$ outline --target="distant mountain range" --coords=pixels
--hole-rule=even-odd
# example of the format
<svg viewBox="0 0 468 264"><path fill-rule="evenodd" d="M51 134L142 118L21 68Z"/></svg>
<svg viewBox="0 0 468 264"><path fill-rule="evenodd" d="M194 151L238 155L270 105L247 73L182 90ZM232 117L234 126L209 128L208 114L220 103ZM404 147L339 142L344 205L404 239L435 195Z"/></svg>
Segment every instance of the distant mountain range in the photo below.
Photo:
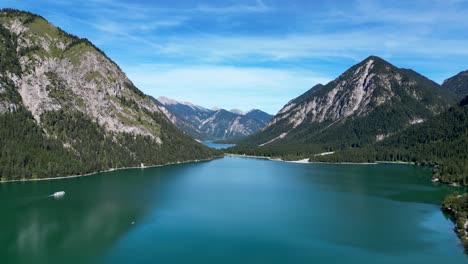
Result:
<svg viewBox="0 0 468 264"><path fill-rule="evenodd" d="M271 120L273 116L258 109L254 109L246 113L235 109L229 111L222 109L210 109L187 102L181 102L165 97L158 97L155 101L165 107L171 114L171 121L178 127L191 136L199 140L210 140L231 139L244 137L255 133L262 129L267 122Z"/></svg>

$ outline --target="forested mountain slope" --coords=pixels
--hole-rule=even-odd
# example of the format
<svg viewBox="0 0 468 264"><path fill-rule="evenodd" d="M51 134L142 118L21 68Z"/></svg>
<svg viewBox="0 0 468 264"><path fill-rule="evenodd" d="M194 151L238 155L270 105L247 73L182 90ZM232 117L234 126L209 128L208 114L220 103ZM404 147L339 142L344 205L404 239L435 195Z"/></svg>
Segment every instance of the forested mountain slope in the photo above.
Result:
<svg viewBox="0 0 468 264"><path fill-rule="evenodd" d="M462 99L466 96L468 96L468 69L467 71L463 71L456 75L444 81L442 85L443 87L456 95L458 99Z"/></svg>
<svg viewBox="0 0 468 264"><path fill-rule="evenodd" d="M356 162L395 161L414 162L435 165L434 177L443 182L455 182L464 185L468 185L468 96L458 104L450 108L446 111L430 119L423 123L412 126L407 129L376 144L363 148L356 148L339 151L331 155L321 156L311 156L312 161Z"/></svg>
<svg viewBox="0 0 468 264"><path fill-rule="evenodd" d="M325 85L317 85L302 95L288 102L261 132L245 139L240 144L236 151L253 151L258 154L263 153L267 155L274 153L280 153L293 156L302 153L316 153L369 145L382 140L402 130L415 124L424 122L437 114L442 112L455 102L453 94L427 78L411 70L398 68L378 57L371 56L343 73L336 79Z"/></svg>
<svg viewBox="0 0 468 264"><path fill-rule="evenodd" d="M0 180L24 179L61 176L73 174L81 174L113 168L133 166L162 164L170 162L209 158L219 154L199 144L174 127L166 116L167 110L157 105L147 96L138 90L114 62L87 40L75 37L50 24L42 17L26 12L3 8L0 12Z"/></svg>

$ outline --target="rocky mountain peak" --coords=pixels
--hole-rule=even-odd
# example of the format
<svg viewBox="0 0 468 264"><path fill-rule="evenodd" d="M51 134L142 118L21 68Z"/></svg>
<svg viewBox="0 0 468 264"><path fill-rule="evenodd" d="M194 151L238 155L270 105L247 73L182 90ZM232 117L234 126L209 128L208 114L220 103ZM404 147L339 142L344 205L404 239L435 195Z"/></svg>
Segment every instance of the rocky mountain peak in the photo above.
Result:
<svg viewBox="0 0 468 264"><path fill-rule="evenodd" d="M157 101L163 104L164 106L169 107L169 106L180 107L186 108L187 111L197 111L208 112L212 112L212 110L206 108L189 102L183 102L172 99L164 96L161 96L157 98Z"/></svg>
<svg viewBox="0 0 468 264"><path fill-rule="evenodd" d="M312 89L296 99L291 101L284 107L280 110L279 115L272 120L269 125L272 125L285 118L289 118L289 122L293 125L294 128L302 124L309 115L312 122L322 122L325 120L330 120L335 121L353 114L361 114L365 112L367 107L372 100L372 96L376 86L374 78L377 76L374 70L376 64L380 69L383 61L375 56L371 56L342 74L340 77L330 83L326 86L319 84L313 87ZM387 99L384 97L375 100L378 105L382 103Z"/></svg>
<svg viewBox="0 0 468 264"><path fill-rule="evenodd" d="M114 62L87 40L79 38L69 34L54 26L42 17L26 12L8 9L0 11L0 20L1 26L15 35L18 61L21 71L18 75L10 77L21 97L22 105L31 112L37 122L41 123L41 116L47 112L67 109L81 112L95 120L108 131L130 133L149 136L157 139L159 135L158 125L151 117L151 113L158 113L162 110L139 90L134 85Z"/></svg>
<svg viewBox="0 0 468 264"><path fill-rule="evenodd" d="M164 105L172 105L179 104L179 102L175 100L162 96L161 96L156 99Z"/></svg>
<svg viewBox="0 0 468 264"><path fill-rule="evenodd" d="M375 56L370 56L363 61L350 68L333 81L324 86L319 84L297 98L291 101L283 107L267 127L277 123L285 119L295 128L302 124L307 119L309 123L313 122L336 121L352 116L361 116L366 115L369 111L394 99L395 95L407 97L411 97L417 101L423 100L424 95L427 91L426 87L422 91L416 86L430 86L435 87L434 92L439 93L440 89L437 84L410 70L400 69L380 58ZM435 112L442 110L443 106L437 105L431 110Z"/></svg>
<svg viewBox="0 0 468 264"><path fill-rule="evenodd" d="M293 140L293 142L302 141L312 141L315 134L323 133L349 123L354 125L353 120L369 120L370 127L372 127L374 140L384 138L388 135L404 127L421 122L447 108L453 101L450 95L438 84L411 70L398 68L386 61L376 56L370 56L347 70L337 78L325 85L318 84L300 96L288 102L268 124L262 131L266 136L259 143ZM399 125L385 126L376 126L378 122L384 123L388 121L375 119L377 115L382 116ZM261 133L258 138L262 137Z"/></svg>

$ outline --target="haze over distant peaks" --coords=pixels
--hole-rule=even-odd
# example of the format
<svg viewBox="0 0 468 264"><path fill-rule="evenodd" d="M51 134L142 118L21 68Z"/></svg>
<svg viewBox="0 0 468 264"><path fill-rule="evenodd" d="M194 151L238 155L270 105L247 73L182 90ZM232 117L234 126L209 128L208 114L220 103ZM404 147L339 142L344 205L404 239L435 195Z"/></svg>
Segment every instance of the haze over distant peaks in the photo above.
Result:
<svg viewBox="0 0 468 264"><path fill-rule="evenodd" d="M244 115L246 113L242 111L243 110L235 109L231 109L230 112L241 115Z"/></svg>
<svg viewBox="0 0 468 264"><path fill-rule="evenodd" d="M159 97L157 100L169 110L172 116L171 120L177 126L191 136L200 140L230 139L244 137L252 134L260 130L272 117L272 116L260 110L251 111L245 114L240 110L234 109L230 111L218 108L210 109L187 102L181 102L165 97Z"/></svg>

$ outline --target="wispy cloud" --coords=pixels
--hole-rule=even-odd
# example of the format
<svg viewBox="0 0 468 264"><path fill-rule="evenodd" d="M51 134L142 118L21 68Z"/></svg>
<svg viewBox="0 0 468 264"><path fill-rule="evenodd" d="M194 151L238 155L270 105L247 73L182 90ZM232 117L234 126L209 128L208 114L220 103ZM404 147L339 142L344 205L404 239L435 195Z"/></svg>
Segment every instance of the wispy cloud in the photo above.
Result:
<svg viewBox="0 0 468 264"><path fill-rule="evenodd" d="M80 20L82 23L86 23L94 27L95 29L109 33L113 33L117 34L123 32L130 34L132 31L136 34L133 35L145 34L149 31L156 31L162 29L174 28L185 24L188 18L184 17L173 17L169 18L156 19L147 23L129 22L127 20L127 23L101 19L96 22L88 22ZM139 32L137 34L134 32Z"/></svg>
<svg viewBox="0 0 468 264"><path fill-rule="evenodd" d="M193 9L189 9L184 11L197 12L213 13L222 14L236 13L255 12L253 13L260 12L265 12L272 11L274 8L267 6L262 0L258 0L253 4L241 4L225 6L202 5L199 6Z"/></svg>
<svg viewBox="0 0 468 264"><path fill-rule="evenodd" d="M274 69L255 67L235 67L231 66L193 65L182 66L178 65L149 64L124 67L124 69L137 86L144 87L144 92L157 96L163 95L183 101L188 101L210 107L217 106L227 108L237 108L248 110L255 106L260 106L267 111L275 114L290 98L290 93L301 94L317 83L327 83L331 78L315 72L298 69Z"/></svg>
<svg viewBox="0 0 468 264"><path fill-rule="evenodd" d="M103 0L93 0L84 5L91 5L90 19L74 19L104 33L116 35L126 38L122 41L132 41L153 49L152 53L156 55L164 54L173 59L198 60L217 63L224 62L230 63L242 60L268 61L297 60L315 58L339 57L357 60L370 54L380 54L388 57L399 56L468 56L468 37L458 36L450 37L435 31L435 27L444 27L444 31L456 30L460 27L466 28L468 21L465 17L468 10L464 5L468 1L458 0L445 1L435 0L425 0L405 1L395 5L390 5L385 1L358 0L347 10L333 8L328 12L313 14L311 28L319 27L323 24L336 23L331 32L286 32L268 36L260 36L214 33L209 33L194 29L190 24L199 15L206 12L221 16L228 13L263 12L274 10L274 7L268 6L261 0L232 5L200 5L191 7L175 8L152 6L146 7L133 2L127 2ZM187 29L183 34L175 36L170 35L149 34L147 32L181 28ZM342 23L350 24L344 29L339 29ZM364 27L359 25L368 23L377 24ZM359 26L350 28L354 23ZM125 12L121 10L130 10L133 12Z"/></svg>
<svg viewBox="0 0 468 264"><path fill-rule="evenodd" d="M357 22L383 22L409 26L432 25L442 24L447 27L447 23L457 23L449 27L455 27L468 24L466 17L466 5L467 1L463 0L442 1L440 0L422 0L404 1L398 4L388 5L389 1L376 0L357 0L356 12L342 13L340 14Z"/></svg>
<svg viewBox="0 0 468 264"><path fill-rule="evenodd" d="M287 35L282 37L216 36L194 36L169 38L158 42L161 46L160 52L166 52L166 56L181 56L206 63L238 62L270 62L337 57L352 59L358 61L369 55L374 54L390 57L409 56L468 56L468 41L464 39L448 39L436 38L410 31L397 34L389 32L381 32L376 30L345 33L323 34Z"/></svg>
<svg viewBox="0 0 468 264"><path fill-rule="evenodd" d="M338 75L348 67L371 54L381 56L398 66L412 68L439 82L468 67L468 37L466 33L468 6L468 0L394 0L345 0L323 1L293 0L288 1L268 0L170 1L93 0L77 2L70 0L5 0L7 6L27 9L52 19L54 23L77 35L89 38L122 66L138 86L152 95L167 95L180 99L209 105L214 93L220 105L226 107L233 102L272 109L276 109L314 84ZM248 101L244 95L257 91L263 94L258 101ZM232 105L238 108L248 108L241 105Z"/></svg>

